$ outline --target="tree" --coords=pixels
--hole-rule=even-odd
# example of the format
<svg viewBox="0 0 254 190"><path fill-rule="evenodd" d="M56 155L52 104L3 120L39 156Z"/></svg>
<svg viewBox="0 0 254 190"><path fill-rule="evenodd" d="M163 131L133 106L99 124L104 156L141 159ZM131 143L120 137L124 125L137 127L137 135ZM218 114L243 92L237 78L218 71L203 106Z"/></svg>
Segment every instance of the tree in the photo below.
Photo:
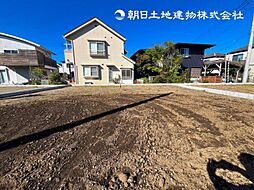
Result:
<svg viewBox="0 0 254 190"><path fill-rule="evenodd" d="M41 84L41 81L44 76L45 76L44 73L44 69L37 67L35 68L33 68L32 71L32 83L38 85L36 84Z"/></svg>
<svg viewBox="0 0 254 190"><path fill-rule="evenodd" d="M182 57L179 52L175 48L174 44L171 42L166 42L162 45L157 45L153 48L147 49L144 54L139 56L137 59L136 73L137 71L139 76L143 77L154 76L154 78L153 82L158 83L172 83L187 82L188 80L188 71L183 71L181 68L181 59Z"/></svg>
<svg viewBox="0 0 254 190"><path fill-rule="evenodd" d="M52 72L51 74L50 72L49 78L50 84L61 84L61 79L62 79L60 74L57 72Z"/></svg>
<svg viewBox="0 0 254 190"><path fill-rule="evenodd" d="M33 68L32 71L32 75L38 79L42 79L44 75L44 69L37 67L38 68Z"/></svg>

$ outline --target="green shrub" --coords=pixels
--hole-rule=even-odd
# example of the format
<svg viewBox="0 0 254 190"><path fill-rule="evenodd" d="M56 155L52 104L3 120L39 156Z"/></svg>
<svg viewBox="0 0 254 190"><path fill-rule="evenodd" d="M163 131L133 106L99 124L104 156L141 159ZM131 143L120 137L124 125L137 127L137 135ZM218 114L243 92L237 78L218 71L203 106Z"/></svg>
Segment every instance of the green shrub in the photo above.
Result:
<svg viewBox="0 0 254 190"><path fill-rule="evenodd" d="M38 68L33 68L32 71L32 75L35 81L36 80L40 80L45 76L44 71L44 69L37 67Z"/></svg>
<svg viewBox="0 0 254 190"><path fill-rule="evenodd" d="M51 74L50 72L49 79L49 83L51 84L58 85L56 84L61 84L61 75L57 72L52 72Z"/></svg>
<svg viewBox="0 0 254 190"><path fill-rule="evenodd" d="M142 82L146 84L149 83L149 79L147 77L144 77L140 79L144 81Z"/></svg>
<svg viewBox="0 0 254 190"><path fill-rule="evenodd" d="M49 84L54 85L68 84L67 79L68 81L68 76L65 74L61 74L57 72L52 72L51 74L50 72L49 79Z"/></svg>
<svg viewBox="0 0 254 190"><path fill-rule="evenodd" d="M33 85L41 85L41 80L32 80L31 83Z"/></svg>

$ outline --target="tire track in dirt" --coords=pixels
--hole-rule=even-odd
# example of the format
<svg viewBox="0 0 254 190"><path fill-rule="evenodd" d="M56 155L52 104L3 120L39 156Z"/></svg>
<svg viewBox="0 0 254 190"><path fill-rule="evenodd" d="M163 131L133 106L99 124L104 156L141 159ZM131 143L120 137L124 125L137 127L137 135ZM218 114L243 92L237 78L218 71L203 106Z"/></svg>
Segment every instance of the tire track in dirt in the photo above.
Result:
<svg viewBox="0 0 254 190"><path fill-rule="evenodd" d="M177 104L169 103L171 101L166 101L166 102L162 100L156 100L161 103L158 105L165 106L169 106L168 109L170 109L174 111L176 113L184 117L187 117L185 118L190 120L194 119L197 122L200 127L205 128L207 129L203 131L209 133L216 135L221 135L221 133L217 127L216 128L214 123L213 123L207 118L202 115L195 112L189 109L185 108L183 107L185 106L178 106Z"/></svg>

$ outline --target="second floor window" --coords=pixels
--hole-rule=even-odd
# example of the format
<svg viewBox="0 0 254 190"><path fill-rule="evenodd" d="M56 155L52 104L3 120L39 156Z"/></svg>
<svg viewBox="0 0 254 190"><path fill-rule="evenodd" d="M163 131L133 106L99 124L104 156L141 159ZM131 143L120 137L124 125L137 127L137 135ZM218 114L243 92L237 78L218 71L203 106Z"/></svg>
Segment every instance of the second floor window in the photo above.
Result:
<svg viewBox="0 0 254 190"><path fill-rule="evenodd" d="M70 41L66 41L65 47L66 45L66 50L72 50L72 42Z"/></svg>
<svg viewBox="0 0 254 190"><path fill-rule="evenodd" d="M106 54L105 46L105 42L90 42L90 54L92 55L105 56Z"/></svg>
<svg viewBox="0 0 254 190"><path fill-rule="evenodd" d="M7 54L18 54L18 50L4 50L4 53Z"/></svg>
<svg viewBox="0 0 254 190"><path fill-rule="evenodd" d="M238 55L233 55L232 61L239 61L243 60L243 54L236 54Z"/></svg>
<svg viewBox="0 0 254 190"><path fill-rule="evenodd" d="M181 48L180 51L181 55L185 56L189 56L189 48Z"/></svg>

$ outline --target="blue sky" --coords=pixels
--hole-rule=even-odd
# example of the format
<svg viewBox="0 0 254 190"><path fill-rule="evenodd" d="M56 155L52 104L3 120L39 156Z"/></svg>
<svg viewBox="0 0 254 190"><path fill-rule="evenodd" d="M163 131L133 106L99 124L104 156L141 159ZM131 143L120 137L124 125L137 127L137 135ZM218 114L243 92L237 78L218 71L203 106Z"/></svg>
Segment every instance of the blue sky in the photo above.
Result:
<svg viewBox="0 0 254 190"><path fill-rule="evenodd" d="M9 0L1 2L0 23L0 32L4 32L24 38L40 44L45 47L51 50L57 54L54 58L58 61L64 60L63 49L64 51L64 41L62 36L71 29L93 17L97 17L127 38L125 47L128 51L128 56L131 56L136 50L149 47L166 41L181 42L206 43L216 44L217 46L208 50L206 53L217 52L225 53L248 44L252 17L254 6L253 0L156 0L109 0L105 1L101 0L63 0L59 1L55 0L45 0L41 1L29 0ZM163 19L157 20L137 20L131 21L126 18L120 22L114 18L114 12L120 8L126 12L129 10L144 10L151 11L155 10L159 13L162 11L174 11L181 10L184 12L188 10L193 11L205 10L206 11L226 11L230 12L240 7L244 15L244 20L217 21L215 20L194 20L190 21L170 20ZM244 9L239 5L250 2Z"/></svg>

